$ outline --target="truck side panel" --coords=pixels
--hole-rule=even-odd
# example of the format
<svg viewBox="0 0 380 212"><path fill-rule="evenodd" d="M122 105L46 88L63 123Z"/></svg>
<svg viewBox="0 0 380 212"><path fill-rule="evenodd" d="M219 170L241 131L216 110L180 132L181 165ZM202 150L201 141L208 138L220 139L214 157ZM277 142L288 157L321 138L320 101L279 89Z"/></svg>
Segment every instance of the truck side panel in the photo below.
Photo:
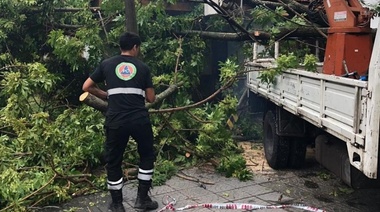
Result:
<svg viewBox="0 0 380 212"><path fill-rule="evenodd" d="M365 153L364 151L366 130L365 125L367 115L365 110L368 97L367 82L358 80L316 73L307 72L302 70L289 70L276 77L275 82L269 85L265 83L261 83L258 77L260 68L258 63L248 63L246 67L249 69L247 85L250 91L265 98L295 115L307 121L333 135L343 141L346 142L351 164L365 173L364 169L373 170L377 170L377 168L369 167L364 168L362 161Z"/></svg>

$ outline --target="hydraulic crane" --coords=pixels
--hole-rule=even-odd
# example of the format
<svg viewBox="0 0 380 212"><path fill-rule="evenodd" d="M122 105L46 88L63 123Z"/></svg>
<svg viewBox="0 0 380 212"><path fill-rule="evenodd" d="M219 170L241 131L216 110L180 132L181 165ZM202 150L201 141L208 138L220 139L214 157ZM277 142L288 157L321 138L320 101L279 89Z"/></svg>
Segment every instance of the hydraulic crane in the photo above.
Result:
<svg viewBox="0 0 380 212"><path fill-rule="evenodd" d="M370 25L372 14L369 9L362 6L359 0L323 0L323 6L328 20L329 26L328 35L325 53L323 69L323 73L341 76L348 76L355 72L360 76L367 75L370 60L373 46L373 40ZM320 4L322 0L317 0Z"/></svg>

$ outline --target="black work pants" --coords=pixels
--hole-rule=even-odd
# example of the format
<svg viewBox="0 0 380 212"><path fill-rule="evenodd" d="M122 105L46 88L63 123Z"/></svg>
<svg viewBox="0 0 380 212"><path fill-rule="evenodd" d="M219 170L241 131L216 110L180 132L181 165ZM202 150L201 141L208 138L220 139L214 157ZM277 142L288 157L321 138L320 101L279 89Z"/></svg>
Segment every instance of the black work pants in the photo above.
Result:
<svg viewBox="0 0 380 212"><path fill-rule="evenodd" d="M110 182L118 182L123 177L122 166L123 155L128 142L130 136L135 140L138 146L138 152L140 159L139 168L145 170L153 170L154 166L155 159L155 155L153 145L153 135L151 123L145 119L141 119L139 120L133 121L122 126L118 127L105 127L106 133L105 152L105 156L107 175L107 180Z"/></svg>

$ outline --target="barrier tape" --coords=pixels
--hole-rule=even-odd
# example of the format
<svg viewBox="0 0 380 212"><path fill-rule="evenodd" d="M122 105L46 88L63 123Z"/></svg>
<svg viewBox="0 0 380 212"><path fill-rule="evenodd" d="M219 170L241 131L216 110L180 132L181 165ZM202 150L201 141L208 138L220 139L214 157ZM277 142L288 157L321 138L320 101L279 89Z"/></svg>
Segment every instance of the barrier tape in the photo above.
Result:
<svg viewBox="0 0 380 212"><path fill-rule="evenodd" d="M253 204L237 203L208 203L191 205L187 205L183 207L179 208L175 208L174 206L176 203L176 199L166 195L167 201L164 202L165 206L157 212L163 212L167 210L172 211L182 211L190 209L199 208L203 208L224 209L247 210L273 209L295 208L313 212L325 212L327 211L317 208L308 206L301 204L297 204L275 205L269 205L269 206ZM171 198L171 200L170 201L167 199Z"/></svg>

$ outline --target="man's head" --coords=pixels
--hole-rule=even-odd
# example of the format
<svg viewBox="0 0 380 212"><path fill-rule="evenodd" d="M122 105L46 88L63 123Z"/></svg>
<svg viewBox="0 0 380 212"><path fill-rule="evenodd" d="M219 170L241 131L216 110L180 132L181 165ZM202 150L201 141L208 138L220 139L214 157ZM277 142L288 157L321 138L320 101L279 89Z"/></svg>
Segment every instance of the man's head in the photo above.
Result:
<svg viewBox="0 0 380 212"><path fill-rule="evenodd" d="M141 40L139 36L137 34L129 32L124 32L120 37L119 41L120 49L123 51L128 51L133 49L134 48L138 48L141 44Z"/></svg>

